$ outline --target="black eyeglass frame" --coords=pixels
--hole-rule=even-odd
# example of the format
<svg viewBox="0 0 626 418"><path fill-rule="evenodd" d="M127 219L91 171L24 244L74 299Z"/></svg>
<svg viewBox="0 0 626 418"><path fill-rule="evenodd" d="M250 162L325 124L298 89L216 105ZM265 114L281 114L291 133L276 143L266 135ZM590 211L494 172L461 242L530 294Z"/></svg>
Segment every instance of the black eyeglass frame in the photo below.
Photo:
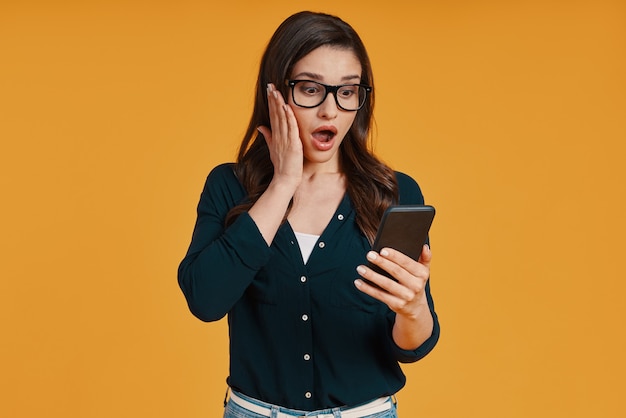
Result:
<svg viewBox="0 0 626 418"><path fill-rule="evenodd" d="M297 80L287 80L285 84L291 88L292 98L294 102L298 107L307 108L314 108L320 106L326 99L329 93L333 94L336 103L339 108L345 111L358 111L364 106L367 101L368 97L372 90L371 86L363 84L353 84L331 85L327 85L313 80L299 79ZM324 87L325 93L323 98L320 103L314 106L307 106L296 103L294 87L301 82L309 82L317 84ZM357 86L365 90L365 98L358 108L354 109L346 109L340 104L337 95L338 90L343 87L353 87Z"/></svg>

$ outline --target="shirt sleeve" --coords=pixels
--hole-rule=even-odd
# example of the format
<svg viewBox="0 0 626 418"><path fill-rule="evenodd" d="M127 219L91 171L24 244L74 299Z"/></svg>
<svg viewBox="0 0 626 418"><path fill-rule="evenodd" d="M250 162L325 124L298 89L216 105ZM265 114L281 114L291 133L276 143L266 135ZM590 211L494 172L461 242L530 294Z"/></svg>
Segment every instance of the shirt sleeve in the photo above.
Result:
<svg viewBox="0 0 626 418"><path fill-rule="evenodd" d="M406 350L402 349L396 345L391 336L391 330L395 321L395 313L391 310L388 315L391 342L393 346L393 350L397 360L403 363L409 363L417 361L426 356L435 346L439 340L440 332L440 327L437 315L435 311L434 302L431 294L430 285L430 278L425 288L428 305L433 319L433 330L430 337L415 350ZM416 181L406 174L397 172L396 175L400 195L399 204L424 204L424 198L420 188Z"/></svg>
<svg viewBox="0 0 626 418"><path fill-rule="evenodd" d="M232 170L232 165L225 164L217 167L208 175L197 209L197 218L190 246L178 269L178 282L187 301L190 310L195 316L204 321L213 321L221 319L241 297L259 270L266 264L270 257L270 250L253 220L245 211L228 227L224 227L224 220L229 210L245 198L245 192Z"/></svg>

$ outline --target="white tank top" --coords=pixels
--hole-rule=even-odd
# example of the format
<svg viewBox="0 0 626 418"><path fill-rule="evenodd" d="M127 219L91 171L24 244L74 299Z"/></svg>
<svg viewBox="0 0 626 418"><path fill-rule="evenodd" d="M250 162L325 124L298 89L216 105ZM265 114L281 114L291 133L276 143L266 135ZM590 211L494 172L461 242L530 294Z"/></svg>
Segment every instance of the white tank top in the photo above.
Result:
<svg viewBox="0 0 626 418"><path fill-rule="evenodd" d="M304 263L306 264L312 252L314 247L320 236L318 235L314 235L294 232L297 239Z"/></svg>

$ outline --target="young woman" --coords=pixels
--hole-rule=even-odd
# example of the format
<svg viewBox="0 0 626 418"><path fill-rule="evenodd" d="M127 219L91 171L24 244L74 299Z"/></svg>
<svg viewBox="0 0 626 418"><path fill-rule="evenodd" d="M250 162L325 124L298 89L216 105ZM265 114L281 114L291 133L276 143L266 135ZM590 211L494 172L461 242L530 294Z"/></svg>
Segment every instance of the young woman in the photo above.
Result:
<svg viewBox="0 0 626 418"><path fill-rule="evenodd" d="M394 395L406 382L398 362L415 362L430 352L438 341L439 327L429 287L430 248L426 245L417 261L389 248L372 253L371 245L384 210L391 204L423 204L423 196L417 183L405 174L392 171L372 154L369 143L374 101L372 71L364 45L355 31L341 19L326 14L302 12L287 18L273 35L261 60L254 110L235 164L223 164L211 170L199 203L197 221L188 253L179 266L179 283L193 314L205 321L214 321L228 315L230 342L230 396L224 417L397 417ZM365 267L368 261L391 273L396 282ZM369 285L359 278L363 277L379 287Z"/></svg>

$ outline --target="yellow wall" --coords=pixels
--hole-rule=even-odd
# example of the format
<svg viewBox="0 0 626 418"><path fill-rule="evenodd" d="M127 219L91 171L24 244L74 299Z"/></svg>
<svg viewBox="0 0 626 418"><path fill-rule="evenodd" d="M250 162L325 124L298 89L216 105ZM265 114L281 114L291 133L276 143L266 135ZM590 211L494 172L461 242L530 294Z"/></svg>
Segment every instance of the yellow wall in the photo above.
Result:
<svg viewBox="0 0 626 418"><path fill-rule="evenodd" d="M622 400L626 365L623 255L625 247L626 5L620 0L558 1L276 1L264 2L156 1L42 2L7 0L0 2L0 332L0 417L219 417L225 388L227 339L225 323L204 324L192 317L176 284L176 268L189 242L198 198L206 174L215 164L231 160L248 119L258 59L271 33L287 15L305 8L342 15L360 32L370 51L377 82L378 152L389 164L416 177L438 213L431 236L434 254L432 286L442 324L441 343L429 357L405 368L410 383L399 395L401 417L620 417L626 414Z"/></svg>

